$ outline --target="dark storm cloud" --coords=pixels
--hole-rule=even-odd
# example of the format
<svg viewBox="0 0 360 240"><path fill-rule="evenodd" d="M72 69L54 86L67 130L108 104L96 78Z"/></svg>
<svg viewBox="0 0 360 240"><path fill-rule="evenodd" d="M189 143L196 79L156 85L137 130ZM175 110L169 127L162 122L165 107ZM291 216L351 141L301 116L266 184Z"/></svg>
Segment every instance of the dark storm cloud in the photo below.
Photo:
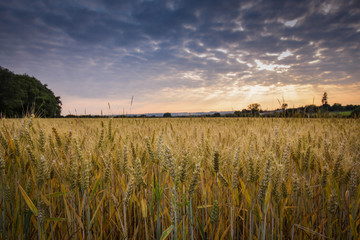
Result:
<svg viewBox="0 0 360 240"><path fill-rule="evenodd" d="M48 83L53 83L59 91L85 96L113 94L112 92L126 92L134 88L140 92L153 91L172 86L196 87L201 86L209 87L220 82L234 81L224 77L228 72L239 77L249 75L243 83L261 83L268 86L281 80L285 85L294 81L288 76L303 76L304 82L322 83L332 75L335 84L351 84L359 81L360 6L358 1L285 1L281 0L263 1L228 1L154 0L118 1L114 0L96 1L47 1L33 0L30 5L28 1L12 1L0 3L0 64L13 70L44 77ZM200 74L202 81L195 81L190 77L182 78L182 72L196 72ZM84 82L91 87L83 88ZM342 76L350 76L344 80Z"/></svg>

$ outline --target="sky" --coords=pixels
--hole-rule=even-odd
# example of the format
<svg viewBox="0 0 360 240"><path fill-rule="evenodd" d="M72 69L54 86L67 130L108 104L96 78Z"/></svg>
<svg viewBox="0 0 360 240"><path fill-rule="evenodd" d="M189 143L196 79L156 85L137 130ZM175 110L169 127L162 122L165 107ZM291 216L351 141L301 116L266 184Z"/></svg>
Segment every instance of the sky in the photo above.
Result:
<svg viewBox="0 0 360 240"><path fill-rule="evenodd" d="M176 112L219 111L242 110L252 103L260 103L263 110L279 108L280 103L285 102L292 108L312 104L320 105L323 93L327 91L329 104L360 104L360 0L338 1L303 0L299 1L266 0L262 1L248 0L101 0L95 1L15 0L0 2L0 65L16 73L34 76L49 87L62 101L62 114L104 114Z"/></svg>

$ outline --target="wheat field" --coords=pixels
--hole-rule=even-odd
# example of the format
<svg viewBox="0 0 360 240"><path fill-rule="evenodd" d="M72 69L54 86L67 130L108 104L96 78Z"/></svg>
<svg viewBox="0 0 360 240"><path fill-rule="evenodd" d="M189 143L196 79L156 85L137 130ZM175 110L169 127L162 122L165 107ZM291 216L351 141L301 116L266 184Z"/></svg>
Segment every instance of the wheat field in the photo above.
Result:
<svg viewBox="0 0 360 240"><path fill-rule="evenodd" d="M222 118L149 119L48 119L27 118L23 119L2 119L0 129L0 239L204 239L359 239L360 205L359 173L360 169L360 121L353 119L304 119Z"/></svg>

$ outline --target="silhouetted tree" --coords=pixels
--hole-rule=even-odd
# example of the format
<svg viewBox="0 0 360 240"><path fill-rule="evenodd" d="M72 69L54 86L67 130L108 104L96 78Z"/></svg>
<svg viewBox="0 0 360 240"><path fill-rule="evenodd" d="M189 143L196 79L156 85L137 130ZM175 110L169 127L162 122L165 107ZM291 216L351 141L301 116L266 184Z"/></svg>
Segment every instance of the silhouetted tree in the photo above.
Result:
<svg viewBox="0 0 360 240"><path fill-rule="evenodd" d="M45 117L56 117L60 116L61 110L61 104L60 97L54 95L54 93L48 88L46 84L44 85L38 80L25 74L21 75L15 74L7 69L0 67L0 113L6 117L21 117L28 113L34 113L38 116Z"/></svg>
<svg viewBox="0 0 360 240"><path fill-rule="evenodd" d="M248 105L248 110L250 110L253 117L254 116L259 116L260 112L261 105L258 103L255 103Z"/></svg>
<svg viewBox="0 0 360 240"><path fill-rule="evenodd" d="M360 107L355 108L353 111L352 111L350 116L356 118L360 118Z"/></svg>
<svg viewBox="0 0 360 240"><path fill-rule="evenodd" d="M172 117L171 113L167 112L168 113L164 113L163 116L163 117L168 118L168 117Z"/></svg>
<svg viewBox="0 0 360 240"><path fill-rule="evenodd" d="M324 92L322 99L322 108L327 111L329 109L330 105L328 103L328 97L327 92Z"/></svg>
<svg viewBox="0 0 360 240"><path fill-rule="evenodd" d="M309 105L305 106L305 112L308 113L313 114L311 113L316 113L318 111L318 107L316 105L312 104L313 105Z"/></svg>
<svg viewBox="0 0 360 240"><path fill-rule="evenodd" d="M331 111L343 111L343 108L341 104L339 103L334 103L331 107Z"/></svg>

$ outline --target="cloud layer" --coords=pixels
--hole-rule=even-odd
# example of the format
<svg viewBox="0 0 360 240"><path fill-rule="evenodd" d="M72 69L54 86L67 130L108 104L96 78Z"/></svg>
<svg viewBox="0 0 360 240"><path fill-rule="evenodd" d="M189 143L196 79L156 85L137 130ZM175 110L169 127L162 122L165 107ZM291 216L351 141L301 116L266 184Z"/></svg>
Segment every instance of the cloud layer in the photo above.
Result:
<svg viewBox="0 0 360 240"><path fill-rule="evenodd" d="M298 105L311 103L314 95L321 95L324 90L329 91L329 97L340 102L360 104L360 67L360 1L236 1L145 0L118 1L114 0L98 1L45 1L33 0L30 6L27 1L0 2L0 65L19 73L28 73L47 83L64 102L64 115L74 110L87 108L89 113L99 113L99 109L105 109L107 102L113 103L118 111L128 110L131 96L135 96L133 112L224 110L243 108L255 101L270 108L283 96L292 104Z"/></svg>

